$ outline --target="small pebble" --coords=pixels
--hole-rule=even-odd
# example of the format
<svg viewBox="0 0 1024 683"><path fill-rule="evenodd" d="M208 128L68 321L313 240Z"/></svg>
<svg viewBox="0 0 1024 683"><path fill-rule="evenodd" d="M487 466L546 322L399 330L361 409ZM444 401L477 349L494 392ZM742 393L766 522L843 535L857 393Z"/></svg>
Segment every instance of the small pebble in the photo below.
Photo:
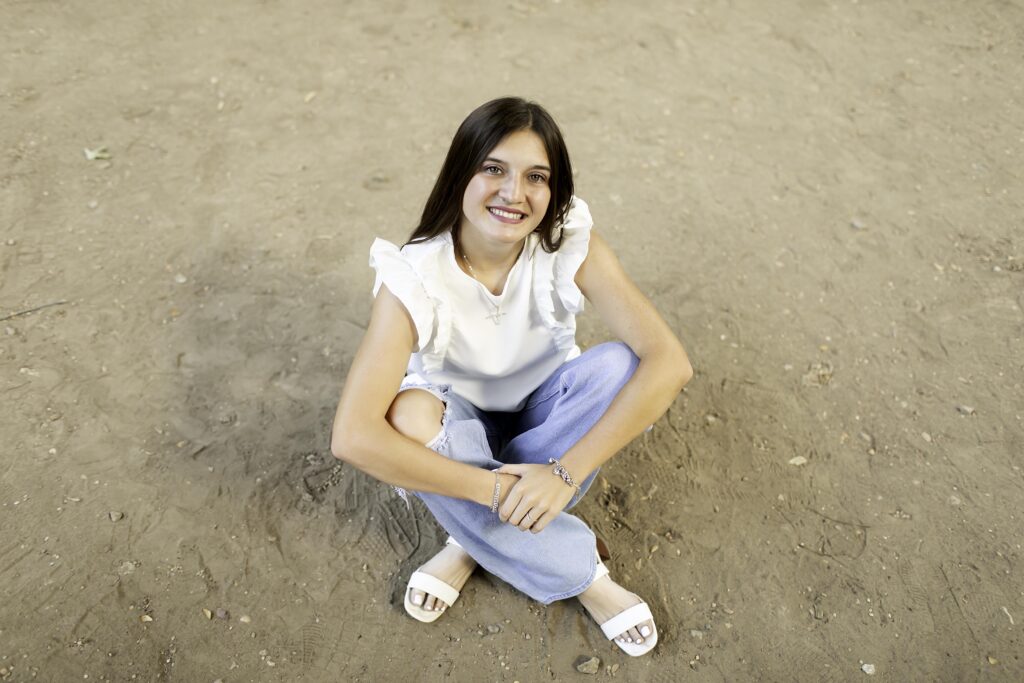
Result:
<svg viewBox="0 0 1024 683"><path fill-rule="evenodd" d="M866 663L861 666L861 670L868 675L874 675L876 670L874 665Z"/></svg>
<svg viewBox="0 0 1024 683"><path fill-rule="evenodd" d="M998 664L998 660L991 656L987 656L987 660L990 665L994 665Z"/></svg>
<svg viewBox="0 0 1024 683"><path fill-rule="evenodd" d="M183 284L187 282L187 277L183 274L179 273L174 276L174 281L179 284Z"/></svg>
<svg viewBox="0 0 1024 683"><path fill-rule="evenodd" d="M246 624L251 623L251 617L247 615L242 615L244 616L239 617L239 621Z"/></svg>
<svg viewBox="0 0 1024 683"><path fill-rule="evenodd" d="M496 634L501 631L501 627L496 624L492 624L487 626L488 633L492 634Z"/></svg>
<svg viewBox="0 0 1024 683"><path fill-rule="evenodd" d="M855 217L855 218L851 219L850 224L854 229L858 230L862 230L866 228L866 224L860 219Z"/></svg>
<svg viewBox="0 0 1024 683"><path fill-rule="evenodd" d="M806 457L802 456L796 456L788 461L788 464L795 466L800 466L805 465L808 461Z"/></svg>
<svg viewBox="0 0 1024 683"><path fill-rule="evenodd" d="M930 434L926 432L922 432L921 436L926 442L930 443L932 442L932 438Z"/></svg>
<svg viewBox="0 0 1024 683"><path fill-rule="evenodd" d="M119 521L124 518L124 513L119 511L108 511L108 516L111 522L115 522Z"/></svg>
<svg viewBox="0 0 1024 683"><path fill-rule="evenodd" d="M969 406L963 405L957 405L956 407L957 411L964 415L974 415L976 412L975 408Z"/></svg>
<svg viewBox="0 0 1024 683"><path fill-rule="evenodd" d="M144 614L140 616L140 621L144 623L152 622L154 620L153 619L150 615Z"/></svg>
<svg viewBox="0 0 1024 683"><path fill-rule="evenodd" d="M230 619L230 613L226 609L222 608L217 608L215 611L215 615L218 619L225 620Z"/></svg>
<svg viewBox="0 0 1024 683"><path fill-rule="evenodd" d="M206 608L203 608L202 611L204 615L208 620L212 619L213 614L212 611Z"/></svg>
<svg viewBox="0 0 1024 683"><path fill-rule="evenodd" d="M575 667L578 672L586 674L597 674L600 670L601 661L597 656L588 657L584 655L576 659Z"/></svg>

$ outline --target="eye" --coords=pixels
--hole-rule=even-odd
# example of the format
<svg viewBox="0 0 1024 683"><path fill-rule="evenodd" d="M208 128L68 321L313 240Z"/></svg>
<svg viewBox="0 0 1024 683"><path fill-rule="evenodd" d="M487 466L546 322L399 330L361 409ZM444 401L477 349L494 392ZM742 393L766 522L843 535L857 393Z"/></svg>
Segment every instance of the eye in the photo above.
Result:
<svg viewBox="0 0 1024 683"><path fill-rule="evenodd" d="M483 172L487 174L494 175L499 175L502 171L501 167L491 164L483 167Z"/></svg>
<svg viewBox="0 0 1024 683"><path fill-rule="evenodd" d="M547 183L547 178L544 174L538 173L530 174L529 178L532 182L539 183Z"/></svg>

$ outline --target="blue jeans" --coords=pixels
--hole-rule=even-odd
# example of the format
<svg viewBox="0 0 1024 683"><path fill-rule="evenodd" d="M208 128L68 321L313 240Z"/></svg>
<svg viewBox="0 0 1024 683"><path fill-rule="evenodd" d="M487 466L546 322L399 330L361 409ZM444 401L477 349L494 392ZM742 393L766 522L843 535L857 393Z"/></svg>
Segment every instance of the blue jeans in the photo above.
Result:
<svg viewBox="0 0 1024 683"><path fill-rule="evenodd" d="M563 365L530 395L522 411L515 413L482 411L444 386L417 387L430 391L445 403L441 432L427 445L440 454L457 461L492 470L506 463L548 463L549 458L559 459L600 419L640 362L628 346L618 341L599 345ZM593 582L596 566L595 535L580 519L563 511L539 533L526 532L501 521L489 508L463 499L416 492L440 525L486 570L543 604L581 594ZM587 478L566 509L575 505L596 478L596 471Z"/></svg>

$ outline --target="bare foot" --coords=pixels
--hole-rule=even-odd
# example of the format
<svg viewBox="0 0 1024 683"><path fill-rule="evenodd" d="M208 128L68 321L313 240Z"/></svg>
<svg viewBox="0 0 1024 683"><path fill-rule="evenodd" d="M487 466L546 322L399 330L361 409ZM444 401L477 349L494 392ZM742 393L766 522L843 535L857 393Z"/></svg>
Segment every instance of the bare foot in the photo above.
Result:
<svg viewBox="0 0 1024 683"><path fill-rule="evenodd" d="M432 558L417 570L434 577L449 585L456 590L460 591L478 564L460 547L453 544L448 544ZM409 588L409 595L412 603L429 611L444 611L448 606L444 601L420 590Z"/></svg>
<svg viewBox="0 0 1024 683"><path fill-rule="evenodd" d="M629 608L642 602L641 598L617 584L607 575L596 579L587 590L580 594L578 598L591 616L600 624L605 622ZM637 624L615 637L615 641L629 643L643 643L644 639L654 634L654 623L648 620Z"/></svg>

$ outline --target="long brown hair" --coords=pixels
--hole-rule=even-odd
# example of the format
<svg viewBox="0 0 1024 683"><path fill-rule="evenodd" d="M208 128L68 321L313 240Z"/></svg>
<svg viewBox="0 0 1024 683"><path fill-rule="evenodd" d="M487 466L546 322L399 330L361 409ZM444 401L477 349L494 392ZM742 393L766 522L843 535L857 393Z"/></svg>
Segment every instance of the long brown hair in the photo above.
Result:
<svg viewBox="0 0 1024 683"><path fill-rule="evenodd" d="M539 104L515 97L506 97L487 102L470 113L457 130L437 179L425 205L419 224L412 233L407 243L422 242L457 228L462 214L462 200L467 186L487 155L508 135L517 131L530 130L539 136L546 150L551 168L549 179L551 199L545 215L535 230L545 251L554 252L561 246L561 231L556 229L564 221L574 190L571 163L561 132L550 114Z"/></svg>

